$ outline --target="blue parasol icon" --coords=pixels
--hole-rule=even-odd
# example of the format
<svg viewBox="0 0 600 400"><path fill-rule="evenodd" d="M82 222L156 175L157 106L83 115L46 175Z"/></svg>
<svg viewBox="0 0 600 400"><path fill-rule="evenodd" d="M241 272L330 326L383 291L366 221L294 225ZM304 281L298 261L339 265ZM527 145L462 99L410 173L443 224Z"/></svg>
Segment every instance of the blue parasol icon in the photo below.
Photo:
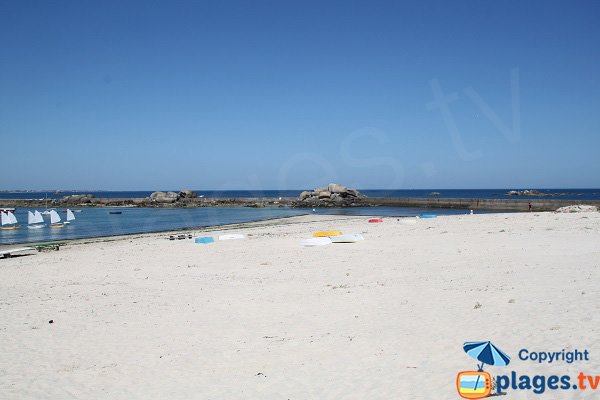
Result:
<svg viewBox="0 0 600 400"><path fill-rule="evenodd" d="M479 370L483 372L483 364L486 364L494 366L507 366L510 362L510 357L503 352L489 341L484 342L468 342L464 343L463 348L468 355L482 363L480 366L478 365Z"/></svg>
<svg viewBox="0 0 600 400"><path fill-rule="evenodd" d="M478 365L478 371L483 371L483 365L486 364L496 366L507 366L510 362L510 357L503 352L489 341L484 342L468 342L464 343L463 348L466 353L473 358L481 362L481 365ZM475 385L476 389L480 378L478 374Z"/></svg>

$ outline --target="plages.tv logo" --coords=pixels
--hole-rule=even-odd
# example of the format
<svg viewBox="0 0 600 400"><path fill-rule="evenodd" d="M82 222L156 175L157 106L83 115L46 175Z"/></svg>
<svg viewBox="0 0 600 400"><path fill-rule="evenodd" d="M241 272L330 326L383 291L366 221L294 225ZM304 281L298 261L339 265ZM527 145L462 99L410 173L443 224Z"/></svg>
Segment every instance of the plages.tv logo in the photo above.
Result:
<svg viewBox="0 0 600 400"><path fill-rule="evenodd" d="M492 379L491 375L483 370L485 364L493 366L507 366L510 362L510 357L503 352L489 341L484 342L466 342L463 346L464 351L470 356L479 362L476 371L463 371L458 373L456 380L457 391L460 396L467 399L479 399L487 397L491 394L492 388Z"/></svg>

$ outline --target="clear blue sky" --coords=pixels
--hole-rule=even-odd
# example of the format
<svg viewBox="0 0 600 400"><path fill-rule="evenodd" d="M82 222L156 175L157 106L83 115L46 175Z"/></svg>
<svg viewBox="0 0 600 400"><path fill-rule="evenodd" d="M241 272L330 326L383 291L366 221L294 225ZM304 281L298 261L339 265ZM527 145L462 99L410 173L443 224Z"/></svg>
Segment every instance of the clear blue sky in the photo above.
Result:
<svg viewBox="0 0 600 400"><path fill-rule="evenodd" d="M334 181L361 188L487 188L600 187L600 1L509 1L336 1L0 1L0 134L2 147L0 189L62 188L136 190L190 187L200 189L304 189Z"/></svg>

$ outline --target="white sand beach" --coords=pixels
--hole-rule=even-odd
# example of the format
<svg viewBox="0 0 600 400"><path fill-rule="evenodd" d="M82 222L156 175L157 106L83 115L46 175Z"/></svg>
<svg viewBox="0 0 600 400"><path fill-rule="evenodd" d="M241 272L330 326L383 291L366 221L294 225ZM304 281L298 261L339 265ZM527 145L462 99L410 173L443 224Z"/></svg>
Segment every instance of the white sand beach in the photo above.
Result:
<svg viewBox="0 0 600 400"><path fill-rule="evenodd" d="M600 375L600 212L571 214L529 213L446 216L423 220L385 218L383 223L371 224L366 217L309 216L194 232L195 236L243 233L248 239L220 241L210 245L195 244L192 240L167 240L168 233L126 237L111 241L76 241L56 251L0 260L0 399L457 399L455 384L457 371L474 369L476 362L461 349L465 341L491 340L513 358L510 367L489 367L493 375L516 369L520 374L577 374L582 370ZM520 348L544 351L590 348L590 361L583 363L542 365L517 359ZM363 234L363 242L303 248L298 243L321 229ZM532 392L512 391L504 398L531 399ZM594 392L570 393L556 398L594 398Z"/></svg>

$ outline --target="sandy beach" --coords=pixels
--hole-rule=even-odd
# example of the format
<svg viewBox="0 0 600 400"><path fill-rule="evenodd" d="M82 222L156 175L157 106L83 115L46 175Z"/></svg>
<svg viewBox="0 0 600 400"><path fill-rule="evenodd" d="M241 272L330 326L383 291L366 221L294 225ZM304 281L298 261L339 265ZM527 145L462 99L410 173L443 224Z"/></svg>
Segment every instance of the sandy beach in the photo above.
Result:
<svg viewBox="0 0 600 400"><path fill-rule="evenodd" d="M190 232L195 236L242 232L248 239L201 245L189 240L167 241L168 233L140 235L111 240L74 241L57 252L40 253L0 260L0 399L163 399L456 399L456 372L475 368L476 362L463 352L463 342L491 340L513 358L510 367L489 367L492 375L514 370L521 374L568 374L575 376L582 370L600 375L600 213L528 213L444 216L433 219L385 218L383 223L369 224L366 217L305 216L232 227ZM589 362L541 364L520 360L516 354L523 348L539 351L591 349ZM321 229L363 234L363 242L303 248L299 242ZM557 394L562 398L596 398L592 390ZM531 399L531 391L512 391L504 398Z"/></svg>

